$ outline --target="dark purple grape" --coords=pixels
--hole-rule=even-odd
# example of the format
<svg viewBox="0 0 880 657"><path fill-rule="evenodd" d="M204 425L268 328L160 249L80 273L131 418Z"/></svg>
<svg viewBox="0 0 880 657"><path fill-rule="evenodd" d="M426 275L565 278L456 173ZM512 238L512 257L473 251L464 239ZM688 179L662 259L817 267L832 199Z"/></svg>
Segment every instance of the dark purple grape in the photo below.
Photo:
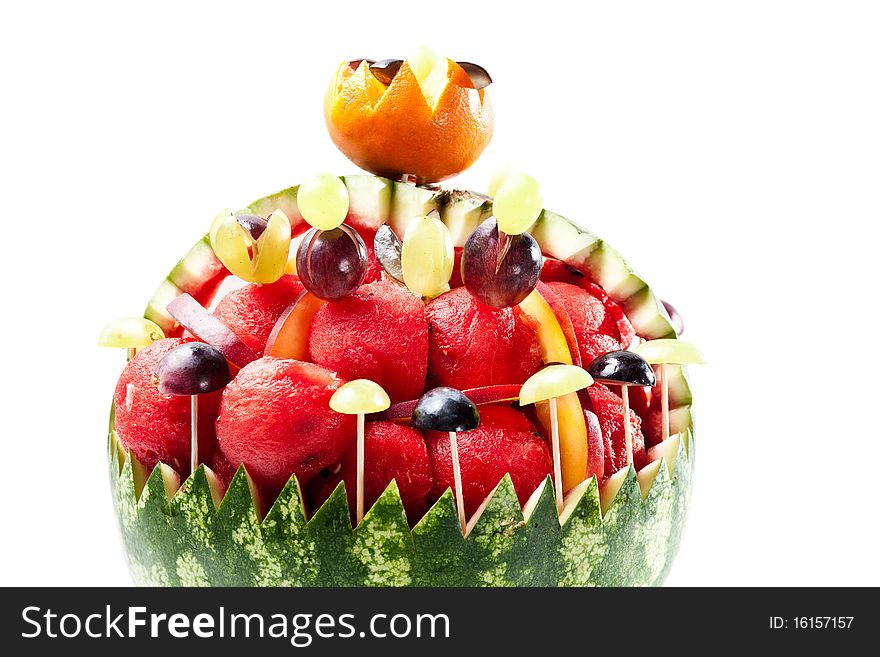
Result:
<svg viewBox="0 0 880 657"><path fill-rule="evenodd" d="M307 232L299 246L296 257L297 274L306 289L319 298L330 301L340 299L354 292L361 284L366 276L368 265L368 256L365 244L357 232L344 223L336 229L325 231L313 228Z"/></svg>
<svg viewBox="0 0 880 657"><path fill-rule="evenodd" d="M655 375L653 369L642 357L631 351L613 351L599 356L590 363L587 370L596 382L628 386L653 387L656 383Z"/></svg>
<svg viewBox="0 0 880 657"><path fill-rule="evenodd" d="M159 362L154 371L154 380L161 392L172 395L187 396L209 393L223 388L230 381L230 373L227 359L215 348L202 342L191 342L179 345L167 353Z"/></svg>
<svg viewBox="0 0 880 657"><path fill-rule="evenodd" d="M418 401L412 412L411 420L414 427L423 430L464 432L474 430L479 426L480 414L475 404L463 393L455 388L445 387L439 387L426 392Z"/></svg>
<svg viewBox="0 0 880 657"><path fill-rule="evenodd" d="M674 306L666 301L662 301L662 302L677 336L682 336L684 329L683 319L680 314Z"/></svg>
<svg viewBox="0 0 880 657"><path fill-rule="evenodd" d="M262 217L250 214L241 214L236 215L236 219L240 225L248 231L254 240L258 240L265 230L268 224L268 220Z"/></svg>
<svg viewBox="0 0 880 657"><path fill-rule="evenodd" d="M403 60L397 59L386 59L371 64L370 69L376 79L386 86L390 85L402 66Z"/></svg>
<svg viewBox="0 0 880 657"><path fill-rule="evenodd" d="M491 77L486 69L479 65L468 62L456 62L465 70L477 90L482 89L488 86L493 82Z"/></svg>
<svg viewBox="0 0 880 657"><path fill-rule="evenodd" d="M404 280L402 268L402 242L388 224L383 224L376 233L374 240L374 252L377 259L387 274L400 283L404 285Z"/></svg>
<svg viewBox="0 0 880 657"><path fill-rule="evenodd" d="M462 255L461 266L462 279L467 290L482 303L495 308L511 307L520 303L537 285L543 264L543 258L539 245L529 234L507 235L499 232L496 219L492 216L477 227L466 242Z"/></svg>

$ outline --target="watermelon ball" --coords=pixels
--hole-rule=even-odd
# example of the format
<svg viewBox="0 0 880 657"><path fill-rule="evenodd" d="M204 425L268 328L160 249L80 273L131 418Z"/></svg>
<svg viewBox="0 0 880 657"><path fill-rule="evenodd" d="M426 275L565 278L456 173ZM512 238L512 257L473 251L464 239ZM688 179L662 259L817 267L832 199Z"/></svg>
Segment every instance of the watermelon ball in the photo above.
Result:
<svg viewBox="0 0 880 657"><path fill-rule="evenodd" d="M424 387L427 367L428 341L428 330L423 303L405 288L394 282L383 280L364 285L353 295L337 301L329 302L317 311L313 319L309 337L309 352L311 361L336 372L346 379L369 379L383 387L393 402L404 401L419 396Z"/></svg>
<svg viewBox="0 0 880 657"><path fill-rule="evenodd" d="M410 523L415 523L427 509L427 499L432 486L432 470L424 439L421 433L411 427L391 422L378 421L366 423L364 445L364 504L366 509L373 505L391 482L395 480ZM356 496L357 458L355 446L342 457L339 470L328 477L315 501L318 506L328 498L340 481L344 481L353 516Z"/></svg>
<svg viewBox="0 0 880 657"><path fill-rule="evenodd" d="M593 410L598 417L603 436L605 460L604 467L604 474L606 478L626 466L626 447L623 420L624 405L622 399L608 388L601 384L597 383L587 389ZM646 464L645 439L641 430L641 419L630 409L630 418L632 433L633 462L637 471Z"/></svg>
<svg viewBox="0 0 880 657"><path fill-rule="evenodd" d="M466 516L471 516L504 476L509 473L521 505L525 503L537 487L552 471L552 460L547 446L532 423L521 413L506 405L484 405L480 409L480 426L474 430L457 434L458 449ZM443 432L426 432L426 442L435 478L429 499L436 500L448 489L453 489L454 483L449 433Z"/></svg>
<svg viewBox="0 0 880 657"><path fill-rule="evenodd" d="M270 334L275 324L284 311L294 302L305 289L296 275L286 274L274 283L261 285L253 284L246 285L229 293L220 300L213 314L229 326L232 331L238 335L241 340L257 354L263 354Z"/></svg>
<svg viewBox="0 0 880 657"><path fill-rule="evenodd" d="M536 332L521 320L517 308L491 308L480 303L464 288L457 288L432 300L425 308L429 331L428 377L431 384L463 389L494 385L523 383L542 366L540 348Z"/></svg>
<svg viewBox="0 0 880 657"><path fill-rule="evenodd" d="M191 397L166 394L159 391L154 379L155 370L162 358L177 347L195 341L185 338L167 338L155 342L137 353L124 369L117 383L114 396L115 414L115 429L123 446L130 451L150 470L161 460L185 477L190 473L191 430L190 423ZM208 459L216 450L214 427L220 396L220 391L199 396L199 454L202 459Z"/></svg>
<svg viewBox="0 0 880 657"><path fill-rule="evenodd" d="M587 363L608 352L625 349L629 346L635 335L633 327L617 305L595 284L585 284L588 290L581 286L563 282L550 282L546 283L560 299L571 320L581 354L582 362Z"/></svg>
<svg viewBox="0 0 880 657"><path fill-rule="evenodd" d="M345 382L332 372L313 364L287 359L264 357L244 366L223 393L216 425L217 436L223 455L234 469L243 463L257 485L268 495L276 495L294 473L302 485L324 468L338 461L356 440L355 417L332 411L329 406L330 396Z"/></svg>

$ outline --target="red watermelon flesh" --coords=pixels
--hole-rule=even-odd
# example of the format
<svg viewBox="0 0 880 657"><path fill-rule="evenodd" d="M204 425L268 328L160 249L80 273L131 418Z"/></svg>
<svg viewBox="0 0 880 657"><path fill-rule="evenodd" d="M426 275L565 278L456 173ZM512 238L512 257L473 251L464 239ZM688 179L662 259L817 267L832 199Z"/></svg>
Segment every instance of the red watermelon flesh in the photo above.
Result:
<svg viewBox="0 0 880 657"><path fill-rule="evenodd" d="M316 365L288 359L263 357L242 368L223 392L216 427L221 452L234 469L243 463L254 480L263 491L267 499L274 498L293 473L303 484L324 468L338 461L354 443L356 428L354 416L337 413L329 408L330 396L345 382L334 373Z"/></svg>
<svg viewBox="0 0 880 657"><path fill-rule="evenodd" d="M423 303L406 289L391 280L383 280L364 285L354 294L341 300L327 303L315 313L309 336L309 354L312 361L330 369L349 380L361 378L370 379L383 387L393 402L405 401L419 396L424 389L428 355L428 327Z"/></svg>
<svg viewBox="0 0 880 657"><path fill-rule="evenodd" d="M431 386L441 385L464 389L495 385L522 383L541 367L540 347L535 331L523 322L513 308L496 309L483 305L471 296L465 288L457 288L432 300L425 309L429 327L428 379Z"/></svg>
<svg viewBox="0 0 880 657"><path fill-rule="evenodd" d="M186 478L190 472L191 434L190 414L191 410L190 396L175 396L162 393L153 382L154 371L160 359L175 347L194 340L182 338L166 338L138 351L125 368L117 383L114 396L115 410L115 428L123 446L130 451L150 470L161 460ZM216 448L214 426L220 395L220 391L199 396L199 460L208 461Z"/></svg>

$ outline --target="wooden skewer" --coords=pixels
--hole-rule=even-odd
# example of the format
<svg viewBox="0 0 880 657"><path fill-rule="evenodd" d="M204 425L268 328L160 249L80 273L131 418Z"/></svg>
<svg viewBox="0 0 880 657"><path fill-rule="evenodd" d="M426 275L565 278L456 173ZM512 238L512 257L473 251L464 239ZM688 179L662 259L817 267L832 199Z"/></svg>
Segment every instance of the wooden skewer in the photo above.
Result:
<svg viewBox="0 0 880 657"><path fill-rule="evenodd" d="M456 504L463 535L467 530L467 525L464 506L463 491L461 475L458 452L457 435L455 431L449 431L450 438L451 454L453 470Z"/></svg>
<svg viewBox="0 0 880 657"><path fill-rule="evenodd" d="M194 473L198 466L199 462L198 437L198 395L191 395L191 473Z"/></svg>
<svg viewBox="0 0 880 657"><path fill-rule="evenodd" d="M633 461L632 436L632 430L630 422L630 407L628 393L628 386L622 385L621 387L622 397L624 408L624 427L626 451L626 462L627 466L632 465Z"/></svg>
<svg viewBox="0 0 880 657"><path fill-rule="evenodd" d="M358 525L363 520L364 514L364 488L365 448L365 413L357 413L357 467L356 518Z"/></svg>
<svg viewBox="0 0 880 657"><path fill-rule="evenodd" d="M330 408L336 412L357 417L356 424L357 429L356 442L356 462L355 527L363 521L365 514L365 418L368 413L375 413L387 409L390 405L390 401L385 391L375 382L365 379L357 379L348 382L336 390L329 401Z"/></svg>
<svg viewBox="0 0 880 657"><path fill-rule="evenodd" d="M127 349L127 362L129 362L133 359L136 354L136 348L132 347L128 348Z"/></svg>
<svg viewBox="0 0 880 657"><path fill-rule="evenodd" d="M658 369L661 379L661 401L662 423L662 438L664 441L668 439L670 434L669 401L668 380L668 370L666 364L660 364Z"/></svg>

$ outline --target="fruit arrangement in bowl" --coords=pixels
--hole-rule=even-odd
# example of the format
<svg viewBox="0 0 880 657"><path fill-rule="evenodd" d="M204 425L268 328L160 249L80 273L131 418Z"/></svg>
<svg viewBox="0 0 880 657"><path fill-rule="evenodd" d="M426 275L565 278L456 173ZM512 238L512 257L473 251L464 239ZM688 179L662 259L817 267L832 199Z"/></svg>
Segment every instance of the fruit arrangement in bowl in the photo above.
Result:
<svg viewBox="0 0 880 657"><path fill-rule="evenodd" d="M108 323L98 343L127 350L128 361L115 387L109 437L112 490L130 570L137 583L150 585L315 586L561 586L661 584L671 565L683 532L691 489L695 446L687 365L703 362L697 348L681 339L682 321L609 245L579 225L544 209L539 185L527 174L509 174L495 181L489 195L443 188L436 183L472 165L492 135L486 69L419 50L406 60L343 62L328 91L324 110L333 141L369 174L342 176L320 174L235 212L224 210L161 283L142 316Z"/></svg>

